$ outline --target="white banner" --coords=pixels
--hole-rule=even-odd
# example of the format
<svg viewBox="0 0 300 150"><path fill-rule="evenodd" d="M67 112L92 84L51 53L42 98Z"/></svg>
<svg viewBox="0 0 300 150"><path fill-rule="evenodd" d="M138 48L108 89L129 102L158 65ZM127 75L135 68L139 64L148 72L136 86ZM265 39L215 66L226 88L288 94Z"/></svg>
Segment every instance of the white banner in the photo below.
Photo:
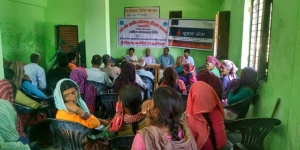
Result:
<svg viewBox="0 0 300 150"><path fill-rule="evenodd" d="M118 18L118 26L117 30L118 36L118 46L139 47L151 47L162 48L167 46L168 21L168 19L147 19L127 18Z"/></svg>

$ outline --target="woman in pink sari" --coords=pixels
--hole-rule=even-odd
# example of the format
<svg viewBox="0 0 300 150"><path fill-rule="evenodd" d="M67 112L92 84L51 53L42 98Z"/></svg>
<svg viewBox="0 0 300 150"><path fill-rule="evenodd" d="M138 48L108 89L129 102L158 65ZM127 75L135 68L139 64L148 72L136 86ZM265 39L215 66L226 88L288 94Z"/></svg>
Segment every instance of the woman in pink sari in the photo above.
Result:
<svg viewBox="0 0 300 150"><path fill-rule="evenodd" d="M192 85L188 96L186 112L188 125L196 141L198 149L209 150L220 149L226 145L226 138L224 122L224 113L221 101L212 87L204 82L198 81Z"/></svg>

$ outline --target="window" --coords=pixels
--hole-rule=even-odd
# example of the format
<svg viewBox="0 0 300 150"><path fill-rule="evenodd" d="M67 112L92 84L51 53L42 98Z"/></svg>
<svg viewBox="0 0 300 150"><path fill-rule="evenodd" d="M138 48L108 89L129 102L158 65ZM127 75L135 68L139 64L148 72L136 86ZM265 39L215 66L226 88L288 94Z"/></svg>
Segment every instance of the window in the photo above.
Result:
<svg viewBox="0 0 300 150"><path fill-rule="evenodd" d="M252 3L252 7L250 33L249 53L248 66L252 67L257 70L258 74L258 79L261 80L265 80L267 79L268 69L268 62L270 47L270 31L271 27L272 9L272 5L273 1L271 0L253 0Z"/></svg>

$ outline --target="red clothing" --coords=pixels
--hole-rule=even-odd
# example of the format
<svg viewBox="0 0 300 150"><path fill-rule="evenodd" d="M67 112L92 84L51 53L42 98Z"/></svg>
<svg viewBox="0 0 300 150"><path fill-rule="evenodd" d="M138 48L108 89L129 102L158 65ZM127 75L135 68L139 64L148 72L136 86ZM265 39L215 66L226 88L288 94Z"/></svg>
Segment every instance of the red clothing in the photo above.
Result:
<svg viewBox="0 0 300 150"><path fill-rule="evenodd" d="M210 135L210 129L209 125L203 115L204 114L209 114L215 134L216 144L217 142L216 148L220 148L226 145L226 140L225 129L223 119L224 121L224 113L223 109L222 104L213 88L209 85L202 81L198 81L191 86L189 95L188 96L186 112L187 116L187 121L193 135L196 141L198 149L213 149L213 145L209 139Z"/></svg>

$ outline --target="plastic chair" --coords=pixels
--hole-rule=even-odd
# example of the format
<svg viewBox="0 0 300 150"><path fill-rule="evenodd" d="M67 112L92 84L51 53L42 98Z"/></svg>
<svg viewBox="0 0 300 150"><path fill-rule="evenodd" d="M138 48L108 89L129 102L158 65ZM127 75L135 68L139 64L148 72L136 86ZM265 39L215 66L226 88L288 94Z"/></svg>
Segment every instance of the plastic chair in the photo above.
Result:
<svg viewBox="0 0 300 150"><path fill-rule="evenodd" d="M188 98L188 94L181 94L182 99L184 103L183 108L183 110L186 110L187 100Z"/></svg>
<svg viewBox="0 0 300 150"><path fill-rule="evenodd" d="M96 89L97 91L97 95L103 94L104 93L108 93L109 89L112 89L112 87L109 87L102 83L93 81L88 81L87 79L86 83L89 84L93 85Z"/></svg>
<svg viewBox="0 0 300 150"><path fill-rule="evenodd" d="M153 92L154 90L154 80L153 80L150 78L146 76L140 75L139 75L144 82L145 83L150 87L148 88L152 91L149 92Z"/></svg>
<svg viewBox="0 0 300 150"><path fill-rule="evenodd" d="M99 108L100 114L99 116L105 119L108 119L113 118L116 112L115 107L116 109L116 103L118 100L118 94L116 93L107 93L105 94L101 94L99 95L99 99L97 99L97 108Z"/></svg>
<svg viewBox="0 0 300 150"><path fill-rule="evenodd" d="M232 109L238 112L238 115L236 119L240 119L245 118L246 115L249 109L250 105L255 98L256 100L259 96L260 95L256 95L252 96L249 98L238 102L230 105L223 106L224 109L230 109L228 110Z"/></svg>
<svg viewBox="0 0 300 150"><path fill-rule="evenodd" d="M60 145L63 150L71 150L69 149L83 150L82 139L88 134L92 132L92 130L80 124L73 122L62 120L53 119L51 118L52 119L47 119L48 123L49 121L51 125L53 130L54 130L55 135L51 135L54 137L56 136L59 140L61 145Z"/></svg>
<svg viewBox="0 0 300 150"><path fill-rule="evenodd" d="M120 136L109 139L109 149L112 150L130 150L134 139L134 135L130 135L126 136Z"/></svg>
<svg viewBox="0 0 300 150"><path fill-rule="evenodd" d="M235 130L239 130L239 132L227 132L227 138L232 144L240 143L245 147L248 149L263 149L263 142L267 134L271 131L273 127L281 124L281 121L277 119L273 118L249 118L245 119L242 119L236 120L226 123L225 122L226 129L230 130L231 131Z"/></svg>

